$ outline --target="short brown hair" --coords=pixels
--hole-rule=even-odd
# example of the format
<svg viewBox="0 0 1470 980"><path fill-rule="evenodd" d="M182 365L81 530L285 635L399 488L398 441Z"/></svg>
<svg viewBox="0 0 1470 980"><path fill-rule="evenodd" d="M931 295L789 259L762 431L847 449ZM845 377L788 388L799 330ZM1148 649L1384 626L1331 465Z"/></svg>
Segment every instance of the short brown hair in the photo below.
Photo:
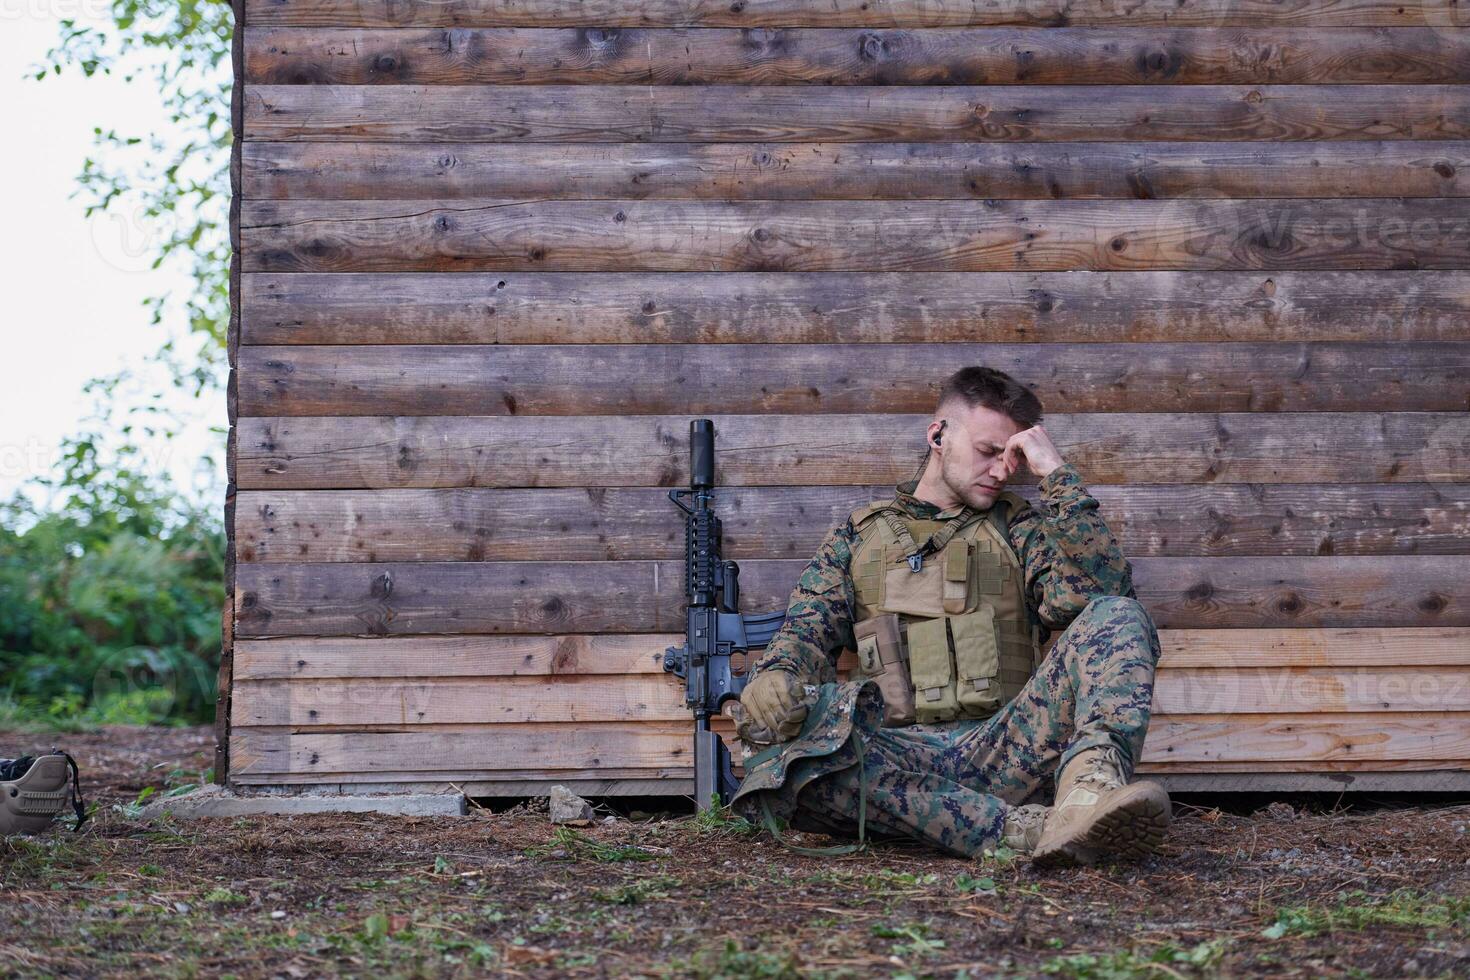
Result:
<svg viewBox="0 0 1470 980"><path fill-rule="evenodd" d="M971 366L959 370L945 380L941 388L936 412L953 401L959 401L969 408L980 406L1003 413L1024 429L1040 424L1043 414L1043 405L1032 391L1004 372L983 366Z"/></svg>

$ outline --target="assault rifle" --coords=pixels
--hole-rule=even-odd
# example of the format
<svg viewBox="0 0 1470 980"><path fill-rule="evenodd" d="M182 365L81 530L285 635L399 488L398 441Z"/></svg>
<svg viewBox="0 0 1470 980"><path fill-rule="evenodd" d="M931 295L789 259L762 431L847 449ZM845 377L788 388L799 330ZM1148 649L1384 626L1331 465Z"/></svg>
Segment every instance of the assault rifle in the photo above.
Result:
<svg viewBox="0 0 1470 980"><path fill-rule="evenodd" d="M690 422L690 489L669 491L669 498L685 513L686 609L686 641L682 647L667 647L663 667L686 681L686 704L695 713L694 768L696 803L701 811L723 804L737 788L728 752L720 736L710 729L710 718L720 712L724 703L742 693L748 674L735 675L731 668L731 656L765 647L785 620L785 611L747 616L739 612L739 569L736 562L723 560L721 523L711 507L715 468L713 421L701 418ZM692 506L683 501L692 497Z"/></svg>

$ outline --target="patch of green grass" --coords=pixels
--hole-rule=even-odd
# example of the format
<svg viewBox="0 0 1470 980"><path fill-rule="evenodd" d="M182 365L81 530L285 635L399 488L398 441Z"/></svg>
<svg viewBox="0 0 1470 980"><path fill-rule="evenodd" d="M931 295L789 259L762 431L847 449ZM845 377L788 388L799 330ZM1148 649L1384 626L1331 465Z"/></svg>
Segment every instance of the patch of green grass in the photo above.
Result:
<svg viewBox="0 0 1470 980"><path fill-rule="evenodd" d="M918 874L881 869L878 871L861 876L859 881L868 890L884 894L902 891L928 890L938 883L939 876L933 873Z"/></svg>
<svg viewBox="0 0 1470 980"><path fill-rule="evenodd" d="M615 888L597 890L592 893L592 897L599 901L617 905L636 905L669 897L671 890L682 886L683 882L678 878L666 876L637 880Z"/></svg>
<svg viewBox="0 0 1470 980"><path fill-rule="evenodd" d="M558 827L548 842L527 849L528 856L546 858L558 853L573 860L592 860L605 863L653 860L656 855L644 848L634 845L617 845L605 843L566 827Z"/></svg>
<svg viewBox="0 0 1470 980"><path fill-rule="evenodd" d="M242 905L248 902L248 897L225 887L215 887L202 898L205 903L217 905Z"/></svg>
<svg viewBox="0 0 1470 980"><path fill-rule="evenodd" d="M1139 980L1151 977L1178 977L1185 972L1198 976L1212 976L1225 951L1226 941L1222 939L1199 944L1186 950L1167 943L1148 953L1144 953L1135 948L1104 953L1081 953L1053 958L1040 966L1043 972L1077 980Z"/></svg>
<svg viewBox="0 0 1470 980"><path fill-rule="evenodd" d="M966 874L961 874L956 877L954 882L956 890L962 893L985 894L995 894L997 890L997 885L993 877L985 876L976 878Z"/></svg>
<svg viewBox="0 0 1470 980"><path fill-rule="evenodd" d="M1279 939L1289 935L1312 936L1338 930L1359 930L1371 927L1426 929L1450 927L1465 928L1470 922L1470 898L1458 898L1424 894L1407 888L1396 890L1385 896L1373 896L1361 890L1350 892L1335 906L1291 906L1278 909L1275 921L1261 933L1266 938Z"/></svg>
<svg viewBox="0 0 1470 980"><path fill-rule="evenodd" d="M1019 856L1017 852L1011 848L1004 845L998 845L992 848L984 848L980 855L974 859L976 863L983 865L987 864L1002 867L1012 864Z"/></svg>
<svg viewBox="0 0 1470 980"><path fill-rule="evenodd" d="M904 925L894 926L883 924L873 925L870 930L875 937L906 940L892 945L891 954L900 958L927 958L935 955L946 947L945 940L929 938L929 927L921 923L911 923Z"/></svg>
<svg viewBox="0 0 1470 980"><path fill-rule="evenodd" d="M700 951L686 961L671 962L663 967L664 975L699 980L801 980L812 975L803 970L790 952L741 949L733 939L725 942L721 949Z"/></svg>
<svg viewBox="0 0 1470 980"><path fill-rule="evenodd" d="M734 836L751 836L761 833L762 827L733 812L729 807L716 805L699 812L687 822L693 829L702 834L716 834Z"/></svg>
<svg viewBox="0 0 1470 980"><path fill-rule="evenodd" d="M546 935L557 936L572 931L574 927L571 923L561 919L551 918L545 921L534 923L527 927L526 931L534 935Z"/></svg>
<svg viewBox="0 0 1470 980"><path fill-rule="evenodd" d="M71 868L84 857L73 838L57 835L34 837L13 836L0 841L0 856L5 857L5 863L0 866L0 880L9 883L23 880L36 881L48 878L58 871Z"/></svg>
<svg viewBox="0 0 1470 980"><path fill-rule="evenodd" d="M850 892L859 889L869 893L871 898L890 899L929 893L937 893L940 889L940 875L933 873L918 874L885 869L869 872L860 872L838 869L821 869L800 879L803 884L837 888Z"/></svg>

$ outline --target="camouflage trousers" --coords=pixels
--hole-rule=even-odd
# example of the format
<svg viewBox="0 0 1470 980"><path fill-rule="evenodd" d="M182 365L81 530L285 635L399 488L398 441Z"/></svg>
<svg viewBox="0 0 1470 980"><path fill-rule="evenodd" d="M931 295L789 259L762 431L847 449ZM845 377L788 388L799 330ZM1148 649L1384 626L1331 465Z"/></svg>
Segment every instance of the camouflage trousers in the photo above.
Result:
<svg viewBox="0 0 1470 980"><path fill-rule="evenodd" d="M1112 744L1120 750L1130 773L1140 755L1149 719L1155 666L1160 653L1157 630L1147 611L1133 598L1112 596L1094 598L1061 635L1020 693L990 718L968 723L877 729L864 733L862 762L866 778L866 824L871 836L913 838L955 855L973 856L999 842L1006 810L1052 784L1056 771L1081 749ZM854 836L859 802L859 766L851 766L807 781L796 797L791 826L846 837Z"/></svg>

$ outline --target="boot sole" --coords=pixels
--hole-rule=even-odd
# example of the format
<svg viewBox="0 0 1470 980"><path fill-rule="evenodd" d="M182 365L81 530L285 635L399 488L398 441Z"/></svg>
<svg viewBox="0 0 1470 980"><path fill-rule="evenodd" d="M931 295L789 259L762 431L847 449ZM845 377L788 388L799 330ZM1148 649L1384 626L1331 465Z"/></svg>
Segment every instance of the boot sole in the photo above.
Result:
<svg viewBox="0 0 1470 980"><path fill-rule="evenodd" d="M1171 808L1166 792L1155 782L1139 782L1117 791L1108 802L1107 808L1067 837L1038 846L1030 861L1040 867L1068 867L1093 864L1101 858L1110 857L1138 860L1158 851L1171 821Z"/></svg>

